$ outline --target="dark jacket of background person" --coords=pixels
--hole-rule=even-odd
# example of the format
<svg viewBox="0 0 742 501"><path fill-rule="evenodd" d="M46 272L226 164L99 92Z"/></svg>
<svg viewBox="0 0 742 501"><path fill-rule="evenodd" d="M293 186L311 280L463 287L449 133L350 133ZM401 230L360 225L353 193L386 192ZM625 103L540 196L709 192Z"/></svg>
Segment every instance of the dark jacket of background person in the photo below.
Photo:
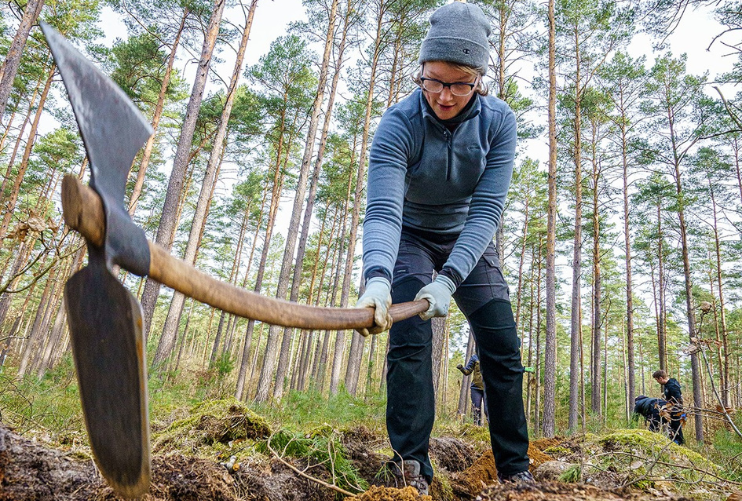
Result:
<svg viewBox="0 0 742 501"><path fill-rule="evenodd" d="M664 386L664 396L667 401L671 403L679 406L683 406L683 400L680 383L674 378L670 378Z"/></svg>
<svg viewBox="0 0 742 501"><path fill-rule="evenodd" d="M636 397L634 411L635 416L642 416L649 425L649 430L655 432L660 432L662 428L662 423L661 410L667 403L667 401L659 398L652 398L642 395Z"/></svg>
<svg viewBox="0 0 742 501"><path fill-rule="evenodd" d="M663 391L666 400L674 406L670 409L671 417L669 425L670 438L677 444L682 445L685 443L682 428L683 423L685 419L685 414L683 408L683 400L680 383L674 378L669 378L664 385Z"/></svg>

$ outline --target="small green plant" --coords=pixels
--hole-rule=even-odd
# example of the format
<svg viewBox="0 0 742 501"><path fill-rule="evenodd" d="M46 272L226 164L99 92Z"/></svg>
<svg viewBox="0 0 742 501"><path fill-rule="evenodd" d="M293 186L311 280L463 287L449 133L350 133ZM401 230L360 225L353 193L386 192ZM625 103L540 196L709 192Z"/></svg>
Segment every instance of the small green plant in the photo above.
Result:
<svg viewBox="0 0 742 501"><path fill-rule="evenodd" d="M362 492L368 488L368 484L358 473L347 456L338 433L331 429L318 430L314 433L305 435L284 429L274 434L267 440L258 443L255 448L260 452L271 455L275 454L282 458L287 457L301 458L307 460L311 466L322 465L327 469L335 485L343 489L356 492Z"/></svg>
<svg viewBox="0 0 742 501"><path fill-rule="evenodd" d="M575 483L581 481L582 470L579 465L574 465L569 468L563 473L559 477L559 481L567 483Z"/></svg>
<svg viewBox="0 0 742 501"><path fill-rule="evenodd" d="M212 366L217 372L218 379L223 380L234 370L235 366L235 360L231 357L229 353L225 352L220 355L214 362Z"/></svg>

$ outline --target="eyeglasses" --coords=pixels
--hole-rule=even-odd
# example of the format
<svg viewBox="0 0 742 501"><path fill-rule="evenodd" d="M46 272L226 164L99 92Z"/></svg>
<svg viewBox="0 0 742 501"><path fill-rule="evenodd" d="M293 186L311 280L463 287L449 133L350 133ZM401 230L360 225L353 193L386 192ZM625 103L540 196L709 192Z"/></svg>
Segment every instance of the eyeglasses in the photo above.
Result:
<svg viewBox="0 0 742 501"><path fill-rule="evenodd" d="M445 87L448 87L451 93L455 96L463 97L472 93L477 84L477 80L473 83L456 82L452 83L447 83L434 79L423 77L420 78L422 84L422 88L427 91L436 94L442 92Z"/></svg>

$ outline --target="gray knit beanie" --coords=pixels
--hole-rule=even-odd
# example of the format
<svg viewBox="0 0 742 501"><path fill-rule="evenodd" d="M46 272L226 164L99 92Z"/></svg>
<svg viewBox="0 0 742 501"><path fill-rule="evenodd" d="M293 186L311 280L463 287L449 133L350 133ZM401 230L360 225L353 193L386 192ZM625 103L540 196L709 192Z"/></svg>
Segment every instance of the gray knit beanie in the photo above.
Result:
<svg viewBox="0 0 742 501"><path fill-rule="evenodd" d="M461 64L478 69L482 74L486 73L489 60L489 48L488 37L490 33L490 24L479 6L457 1L441 7L434 12L430 19L430 29L421 46L419 61L421 64L430 61L443 61Z"/></svg>

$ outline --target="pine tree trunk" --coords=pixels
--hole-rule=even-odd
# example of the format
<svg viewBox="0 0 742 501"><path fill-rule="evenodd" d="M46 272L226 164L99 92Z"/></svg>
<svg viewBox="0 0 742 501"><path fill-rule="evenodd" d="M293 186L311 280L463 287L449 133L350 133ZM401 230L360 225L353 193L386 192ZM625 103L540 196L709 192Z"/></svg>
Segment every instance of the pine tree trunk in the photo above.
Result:
<svg viewBox="0 0 742 501"><path fill-rule="evenodd" d="M709 178L709 189L711 196L713 211L714 250L716 261L716 279L718 291L719 304L720 336L724 354L719 357L723 360L723 369L720 373L720 381L722 401L725 407L730 406L729 391L729 358L730 356L728 338L728 329L726 320L725 303L723 289L722 270L721 247L718 228L718 211L713 184Z"/></svg>
<svg viewBox="0 0 742 501"><path fill-rule="evenodd" d="M592 366L591 370L592 382L591 409L595 414L600 415L602 407L600 390L601 386L600 375L601 327L601 296L600 239L599 198L599 173L598 161L593 154L592 186L593 190L593 209L592 213L593 249L592 259L593 263L593 290L592 301L593 305L592 332ZM595 138L592 143L595 144Z"/></svg>
<svg viewBox="0 0 742 501"><path fill-rule="evenodd" d="M686 309L688 321L688 330L689 340L692 344L696 336L695 319L695 312L693 305L692 283L689 256L689 248L687 238L687 227L685 219L685 213L682 203L678 211L678 216L680 229L681 243L686 299ZM694 406L698 409L703 408L703 388L701 382L701 371L697 353L690 354L691 362ZM699 443L704 443L704 435L703 418L701 414L697 412L694 415L696 439ZM683 193L679 162L675 162L675 169L676 193L679 200L683 198Z"/></svg>
<svg viewBox="0 0 742 501"><path fill-rule="evenodd" d="M284 253L277 289L276 298L286 300L293 263L301 276L302 259L293 260L300 224L313 152L326 85L336 18L338 0L333 0L328 19L328 24L323 55L315 98L313 102L306 142L297 184L292 213L288 228ZM293 329L284 329L279 326L270 326L265 357L266 376L272 379L278 340L283 329L283 337L278 365L276 369L275 382L273 394L274 398L279 399L283 396L284 382L292 337ZM296 291L296 296L298 299L298 285L292 289Z"/></svg>
<svg viewBox="0 0 742 501"><path fill-rule="evenodd" d="M178 223L177 216L177 208L181 195L195 128L211 62L225 4L225 0L215 0L207 31L205 35L198 67L180 136L170 177L156 237L156 243L168 250L172 248ZM146 282L141 301L143 312L143 329L145 337L149 336L152 318L159 294L160 284L149 278Z"/></svg>
<svg viewBox="0 0 742 501"><path fill-rule="evenodd" d="M158 96L158 98L152 120L152 126L153 132L146 143L137 175L137 178L129 201L128 212L133 215L140 197L144 183L147 170L155 142L159 125L163 112L166 95L178 47L190 10L186 7L183 11L183 16L174 40L172 44L170 53Z"/></svg>
<svg viewBox="0 0 742 501"><path fill-rule="evenodd" d="M658 320L658 329L657 334L658 338L659 362L660 370L668 371L667 359L666 338L666 304L665 295L666 287L665 285L667 281L665 277L664 268L663 231L662 222L661 205L658 201L657 208L657 238L658 246L657 250L658 266L657 288Z"/></svg>
<svg viewBox="0 0 742 501"><path fill-rule="evenodd" d="M38 127L56 70L56 65L52 64L44 88L40 97L38 106L29 134L24 152L9 199L4 204L5 213L0 224L0 239L5 238L20 192L20 188L29 164L31 153L36 140Z"/></svg>
<svg viewBox="0 0 742 501"><path fill-rule="evenodd" d="M432 345L432 370L434 393L437 397L440 384L441 375L441 371L443 364L444 342L446 327L449 317L435 317L431 319L433 336Z"/></svg>
<svg viewBox="0 0 742 501"><path fill-rule="evenodd" d="M12 91L13 85L18 69L24 48L31 29L36 22L44 4L44 0L29 0L26 5L20 24L0 69L0 121L4 114L7 102Z"/></svg>
<svg viewBox="0 0 742 501"><path fill-rule="evenodd" d="M348 207L348 199L346 198L341 217L341 228L339 236L336 240L338 244L336 249L334 270L333 274L334 280L330 294L329 306L336 306L336 299L339 286L339 282L343 260L344 247L346 240L346 227ZM317 365L317 374L314 378L321 393L324 389L330 337L330 331L325 329L319 362ZM352 183L349 177L348 192Z"/></svg>
<svg viewBox="0 0 742 501"><path fill-rule="evenodd" d="M13 178L12 174L12 170L15 164L15 159L23 139L26 126L31 120L33 108L42 83L46 79L42 78L37 79L37 83L31 96L23 123L19 129L18 135L16 138L12 152L9 158L5 174L0 189L0 200L4 200L8 194L6 194L10 180ZM6 129L6 134L11 128Z"/></svg>
<svg viewBox="0 0 742 501"><path fill-rule="evenodd" d="M518 280L516 302L516 307L515 320L516 326L520 326L520 316L523 293L522 294L523 282L523 271L526 253L526 247L528 239L528 227L530 222L529 203L529 197L526 197L524 201L524 218L522 235L521 252L518 269Z"/></svg>
<svg viewBox="0 0 742 501"><path fill-rule="evenodd" d="M627 355L628 389L628 405L632 407L635 400L635 371L634 326L633 286L632 267L631 238L630 228L629 207L628 151L628 141L626 127L626 123L623 119L621 123L621 150L623 193L624 243L626 278L626 333Z"/></svg>
<svg viewBox="0 0 742 501"><path fill-rule="evenodd" d="M346 308L348 304L356 241L358 229L366 169L366 155L370 130L371 117L374 101L374 91L378 66L382 48L383 24L383 13L381 10L377 17L376 35L368 82L367 98L361 149L359 158L351 226L346 259L341 298L341 307ZM345 380L345 388L351 395L355 395L360 371L360 362L362 355L365 338L353 330L350 352ZM336 394L339 386L342 362L344 355L344 341L345 331L339 331L337 335L330 387L331 394Z"/></svg>
<svg viewBox="0 0 742 501"><path fill-rule="evenodd" d="M556 118L556 100L555 25L555 0L548 0L548 17L549 29L548 42L549 90L548 113L549 158L548 189L547 244L546 285L546 339L544 367L544 382L543 433L545 437L553 437L555 433L556 365L556 287L555 264L556 216L556 179L557 157ZM541 407L537 399L536 409Z"/></svg>
<svg viewBox="0 0 742 501"><path fill-rule="evenodd" d="M373 335L371 339L371 343L369 349L365 389L365 396L366 402L371 395L372 389L372 383L373 375L375 364L375 355L378 335Z"/></svg>
<svg viewBox="0 0 742 501"><path fill-rule="evenodd" d="M535 256L532 251L531 256L531 267L529 293L530 296L528 330L529 334L528 339L527 366L533 368L534 344L534 312L537 299L535 295L535 275L537 267ZM526 386L526 394L525 411L529 429L532 428L531 406L532 402L532 390L535 384L535 377L532 372L525 375L527 381Z"/></svg>
<svg viewBox="0 0 742 501"><path fill-rule="evenodd" d="M270 247L270 241L272 234L283 184L283 175L281 172L280 164L275 165L277 178L273 180L276 184L274 188L269 211L268 226L266 230L266 235L256 279L255 292L259 292L262 286L263 276ZM256 402L263 402L267 401L270 394L270 386L273 380L273 376L275 365L264 357L259 378L257 392L255 399ZM280 160L283 138L283 127L281 127L280 138L278 152L278 159ZM286 160L287 162L291 149L291 139L286 150ZM268 354L270 347L267 342L265 354Z"/></svg>
<svg viewBox="0 0 742 501"><path fill-rule="evenodd" d="M538 260L538 280L537 284L536 327L536 348L535 371L535 417L533 427L534 430L541 430L542 421L539 418L539 412L541 409L541 365L542 361L541 350L541 330L542 326L541 303L541 290L542 280L543 258L542 254L543 244L543 238L539 237ZM548 245L548 236L547 238L547 247ZM548 255L547 257L547 266L548 264ZM548 281L548 272L547 274L547 283ZM548 310L547 312L547 320L548 318Z"/></svg>
<svg viewBox="0 0 742 501"><path fill-rule="evenodd" d="M570 389L569 412L569 429L571 433L577 428L578 410L578 363L581 347L579 341L581 326L581 275L582 217L582 199L581 114L581 89L579 37L575 29L575 39L576 69L575 79L576 85L574 98L575 112L573 124L574 130L574 145L573 156L575 168L575 212L573 245L572 276L571 316L570 335L571 343L570 354ZM597 357L594 350L591 358L592 398L592 411L599 414L600 400L598 363L599 351Z"/></svg>

